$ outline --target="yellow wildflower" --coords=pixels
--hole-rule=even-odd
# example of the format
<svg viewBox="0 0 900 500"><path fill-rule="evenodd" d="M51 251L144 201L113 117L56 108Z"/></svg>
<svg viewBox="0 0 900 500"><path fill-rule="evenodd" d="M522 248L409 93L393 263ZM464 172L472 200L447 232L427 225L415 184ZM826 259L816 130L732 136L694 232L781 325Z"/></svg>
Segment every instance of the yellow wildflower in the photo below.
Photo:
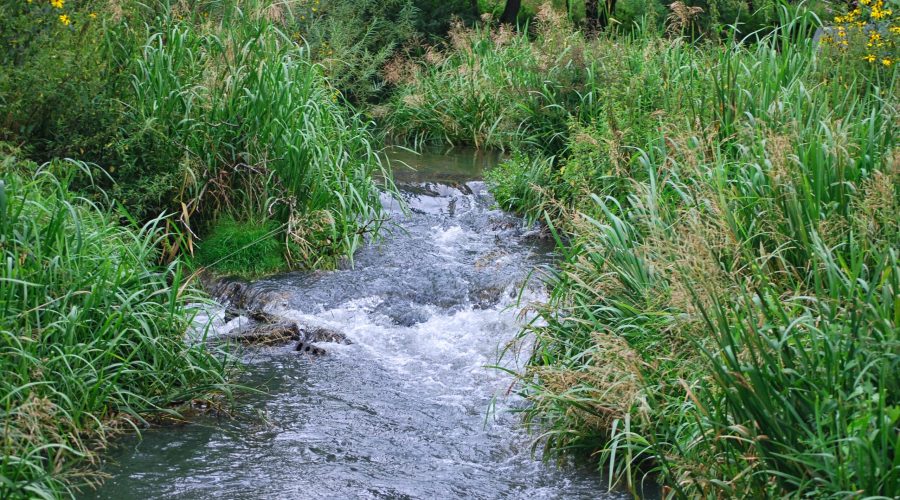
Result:
<svg viewBox="0 0 900 500"><path fill-rule="evenodd" d="M71 20L68 15L64 14L59 16L59 19L61 23L65 26L66 26L70 25L71 21Z"/></svg>
<svg viewBox="0 0 900 500"><path fill-rule="evenodd" d="M871 54L867 55L862 59L870 63L874 63L876 59L875 55Z"/></svg>
<svg viewBox="0 0 900 500"><path fill-rule="evenodd" d="M893 62L892 60L888 58L885 58L881 61L883 65L887 67L891 66L892 62Z"/></svg>
<svg viewBox="0 0 900 500"><path fill-rule="evenodd" d="M65 0L50 0L51 5L56 8L59 9L63 8L63 6L65 2Z"/></svg>
<svg viewBox="0 0 900 500"><path fill-rule="evenodd" d="M97 14L92 12L92 13L89 14L89 17L92 19L96 19L97 15Z"/></svg>

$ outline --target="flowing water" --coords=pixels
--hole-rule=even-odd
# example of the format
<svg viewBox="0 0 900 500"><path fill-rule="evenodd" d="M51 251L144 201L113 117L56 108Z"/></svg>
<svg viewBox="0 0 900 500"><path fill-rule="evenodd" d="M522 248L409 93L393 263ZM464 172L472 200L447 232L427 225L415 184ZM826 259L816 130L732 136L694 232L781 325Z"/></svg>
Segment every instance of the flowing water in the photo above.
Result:
<svg viewBox="0 0 900 500"><path fill-rule="evenodd" d="M253 349L245 354L249 370L240 382L263 389L266 393L243 395L235 419L206 417L188 425L146 430L142 440L128 438L108 454L110 480L92 497L116 499L137 498L614 498L594 470L543 463L532 456L529 439L511 410L523 402L508 394L512 376L493 367L500 351L517 333L522 305L543 293L536 283L517 293L534 267L548 262L550 247L518 219L495 209L481 179L481 171L496 161L496 157L471 153L413 155L397 150L390 155L415 167L416 172L394 162L398 186L412 213L406 217L390 199L385 202L396 222L384 239L358 252L354 267L332 272L292 273L261 280L250 285L254 303L277 315L342 331L353 345L320 344L329 354L315 358L293 352L291 346ZM226 322L219 316L214 323L218 333L235 327L240 318ZM514 367L515 359L505 357L504 366Z"/></svg>

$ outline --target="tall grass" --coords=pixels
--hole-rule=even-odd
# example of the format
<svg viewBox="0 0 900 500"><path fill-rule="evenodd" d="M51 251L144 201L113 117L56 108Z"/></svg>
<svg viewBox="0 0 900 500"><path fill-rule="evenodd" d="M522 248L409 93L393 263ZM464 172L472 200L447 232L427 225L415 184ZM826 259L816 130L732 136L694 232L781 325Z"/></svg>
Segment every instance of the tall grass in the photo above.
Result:
<svg viewBox="0 0 900 500"><path fill-rule="evenodd" d="M469 96L499 84L503 103L485 110L508 119L502 133L480 134L474 118L451 98L396 101L409 127L400 135L411 138L437 137L442 118L452 125L443 139L524 147L532 153L516 157L488 177L500 205L544 219L560 237L562 265L545 273L552 293L520 338L534 345L519 388L532 404L522 412L546 457L573 452L593 457L609 479L637 490L642 482L659 480L667 497L896 496L900 490L900 336L898 244L900 240L900 176L894 129L898 116L896 68L867 65L858 58L813 45L808 37L818 23L813 15L782 10L780 28L755 43L695 44L645 33L588 42L575 35L559 35L566 45L552 54L582 52L581 62L546 58L547 89L558 83L559 71L580 76L555 97L532 82L537 70L522 71L519 60L538 61L553 32L498 43L498 32L468 33L474 43L456 47L446 61L408 84L407 92L440 97L447 89L470 88ZM578 97L574 105L562 97L571 90ZM564 142L553 146L553 130ZM528 91L512 92L520 82Z"/></svg>
<svg viewBox="0 0 900 500"><path fill-rule="evenodd" d="M392 79L405 83L392 99L385 123L388 132L394 139L416 144L441 141L456 144L470 144L478 147L506 149L512 146L539 145L547 149L562 149L569 109L574 109L581 92L588 86L585 80L591 76L577 47L582 39L579 33L568 33L560 29L564 22L558 13L546 8L540 44L533 44L507 27L494 30L482 27L470 31L459 23L450 31L448 47L432 47L420 63L411 61L389 68L397 73Z"/></svg>
<svg viewBox="0 0 900 500"><path fill-rule="evenodd" d="M158 268L159 242L167 237L161 217L141 227L121 226L116 213L71 195L66 188L74 172L88 170L85 165L68 161L37 167L3 158L0 188L0 339L0 497L52 498L73 493L71 488L96 478L88 468L111 435L137 425L154 414L165 414L193 399L228 391L223 379L227 366L223 358L200 344L187 346L183 339L192 317L188 304L204 300L184 274L178 261Z"/></svg>
<svg viewBox="0 0 900 500"><path fill-rule="evenodd" d="M102 188L144 222L165 211L178 214L168 221L184 238L170 243L169 254L191 253L223 216L243 222L265 219L282 227L277 236L288 262L295 267L327 267L352 254L366 235L378 231L382 217L378 191L391 189L389 168L380 162L370 124L346 102L341 92L325 79L323 65L314 63L304 39L311 29L305 16L318 7L300 2L272 2L265 0L190 2L156 1L101 5L70 1L63 8L74 21L64 26L47 5L16 4L15 19L4 23L23 47L0 82L0 99L12 105L0 124L0 138L23 146L39 161L68 156L96 163L110 174L111 182L101 179ZM364 40L354 51L365 52L368 41ZM90 183L74 186L90 192Z"/></svg>
<svg viewBox="0 0 900 500"><path fill-rule="evenodd" d="M336 257L353 254L366 231L376 230L381 218L377 179L391 179L378 157L367 124L343 107L340 94L323 79L320 67L310 61L306 49L282 30L290 25L291 10L276 4L219 2L210 7L206 23L181 17L176 7L164 7L133 64L132 101L126 114L139 132L123 140L123 146L144 155L147 143L172 150L168 156L181 164L182 187L174 202L183 204L181 222L190 227L190 218L213 219L224 213L246 221L269 213L285 227L284 238L301 250L290 257L300 266L315 267Z"/></svg>

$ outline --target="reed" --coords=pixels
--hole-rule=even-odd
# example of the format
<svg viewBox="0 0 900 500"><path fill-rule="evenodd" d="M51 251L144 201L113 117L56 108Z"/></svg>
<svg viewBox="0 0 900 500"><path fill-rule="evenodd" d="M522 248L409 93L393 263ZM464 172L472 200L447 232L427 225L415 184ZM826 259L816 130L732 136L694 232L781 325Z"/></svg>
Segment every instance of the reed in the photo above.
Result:
<svg viewBox="0 0 900 500"><path fill-rule="evenodd" d="M240 4L222 1L209 10L206 24L179 16L176 7L165 7L133 63L133 87L129 118L140 132L125 140L125 147L145 155L144 144L157 144L170 151L169 158L180 166L178 175L183 180L174 203L184 205L181 221L190 229L190 218L213 222L222 214L238 220L256 220L268 213L284 227L282 239L302 249L298 252L286 252L289 263L301 267L329 267L337 257L351 257L367 233L376 232L382 219L379 190L391 188L389 170L380 161L369 125L343 105L341 94L324 80L321 67L311 61L305 48L285 32L291 10L263 2Z"/></svg>
<svg viewBox="0 0 900 500"><path fill-rule="evenodd" d="M117 431L135 429L157 416L175 415L177 409L196 399L230 392L224 376L231 362L203 344L186 345L184 337L193 317L192 306L207 301L191 282L178 261L159 268L159 241L167 237L162 216L140 227L118 224L119 214L71 194L67 188L74 172L89 172L87 166L68 160L38 167L4 157L0 196L0 254L4 263L0 272L0 403L0 495L4 497L54 498L73 494L72 488L95 481L96 454Z"/></svg>
<svg viewBox="0 0 900 500"><path fill-rule="evenodd" d="M308 35L312 3L220 0L191 3L155 0L107 5L72 0L56 10L46 2L5 6L10 15L2 24L21 47L2 52L12 62L0 81L0 100L11 104L0 125L0 140L23 146L31 158L41 162L61 157L78 158L98 165L110 174L97 178L102 188L140 220L149 221L165 211L179 214L166 223L182 238L167 243L167 255L191 254L222 218L245 222L262 220L281 226L278 239L291 268L329 267L352 254L365 237L378 232L382 218L379 191L392 191L389 171L376 154L378 139L369 122L351 106L339 89L325 75L335 72L336 61L316 63L303 36ZM368 43L379 44L365 37L351 51L361 59ZM73 22L64 25L53 10L65 11ZM91 184L73 186L90 195ZM323 47L317 47L317 61L324 61ZM292 243L299 251L287 250Z"/></svg>

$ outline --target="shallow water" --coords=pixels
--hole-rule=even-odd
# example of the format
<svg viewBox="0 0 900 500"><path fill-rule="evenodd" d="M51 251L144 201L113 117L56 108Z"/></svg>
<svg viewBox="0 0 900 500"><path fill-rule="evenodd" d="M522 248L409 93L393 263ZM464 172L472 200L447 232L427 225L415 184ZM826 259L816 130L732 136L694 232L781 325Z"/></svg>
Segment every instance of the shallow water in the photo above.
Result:
<svg viewBox="0 0 900 500"><path fill-rule="evenodd" d="M414 172L395 162L397 183L412 212L408 217L386 198L396 224L384 239L358 252L353 269L276 276L253 284L254 302L273 313L344 332L353 345L320 344L329 354L314 359L294 352L288 347L253 349L245 354L249 369L243 383L262 388L266 393L242 396L237 418L205 418L189 425L144 431L142 440L127 438L109 454L105 471L113 476L92 498L498 498L615 498L594 470L542 463L530 454L530 440L510 411L523 402L507 394L513 379L494 367L500 351L517 333L521 306L544 293L536 284L528 286L520 301L517 290L537 264L548 263L550 247L518 219L493 208L493 202L480 179L482 170L497 162L495 156L466 152L417 156L395 150L391 156L418 169ZM221 317L216 320L217 332L233 328L241 318L225 323ZM515 359L505 358L504 366L514 367Z"/></svg>

